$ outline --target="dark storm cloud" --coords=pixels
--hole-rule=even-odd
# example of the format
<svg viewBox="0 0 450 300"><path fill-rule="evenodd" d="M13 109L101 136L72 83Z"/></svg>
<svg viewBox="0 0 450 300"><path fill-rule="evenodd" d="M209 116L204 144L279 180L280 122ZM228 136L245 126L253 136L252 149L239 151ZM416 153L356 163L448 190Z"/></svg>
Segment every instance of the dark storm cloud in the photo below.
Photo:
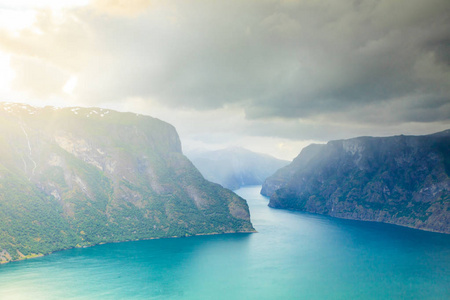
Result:
<svg viewBox="0 0 450 300"><path fill-rule="evenodd" d="M181 1L168 6L157 7L135 19L100 18L96 15L83 19L95 28L100 46L110 57L99 59L85 77L87 89L79 91L83 98L93 95L97 99L104 97L120 99L131 95L155 98L169 105L205 109L217 108L230 103L240 103L250 118L282 117L287 118L308 118L312 116L357 110L373 103L384 109L384 118L390 121L415 121L426 122L449 118L450 73L448 43L450 36L450 1L361 1L355 2L275 1ZM109 89L93 88L87 83L92 77L99 78L100 85ZM401 113L389 111L392 106L407 110ZM435 112L430 112L429 103Z"/></svg>
<svg viewBox="0 0 450 300"><path fill-rule="evenodd" d="M234 0L228 1L144 1L135 9L120 14L120 7L109 7L106 0L98 10L90 7L67 12L69 25L57 23L41 28L41 34L28 33L8 40L19 44L24 41L46 42L53 46L61 37L59 28L71 31L71 36L79 36L75 32L83 32L87 45L76 43L69 50L74 53L79 46L82 59L75 53L73 58L83 63L75 68L78 82L73 94L81 101L92 104L119 101L132 97L148 98L172 107L206 110L234 105L243 108L248 119L284 118L289 119L319 119L347 124L358 123L387 123L448 121L450 114L450 4L449 0L357 1ZM51 58L62 57L55 46L54 56L51 49L39 58L67 71L65 63Z"/></svg>

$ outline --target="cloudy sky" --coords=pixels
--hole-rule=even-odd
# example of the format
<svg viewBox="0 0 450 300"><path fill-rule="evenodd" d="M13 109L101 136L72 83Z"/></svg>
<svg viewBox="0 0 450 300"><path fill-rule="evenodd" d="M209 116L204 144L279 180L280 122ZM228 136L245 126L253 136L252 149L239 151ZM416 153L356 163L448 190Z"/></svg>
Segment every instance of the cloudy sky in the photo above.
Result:
<svg viewBox="0 0 450 300"><path fill-rule="evenodd" d="M271 154L280 158L293 159L306 144L363 135L425 134L450 128L450 0L354 0L350 1L278 0L49 0L0 0L0 101L23 102L40 106L97 106L152 115L175 125L180 135L185 149L200 147L217 148L233 145Z"/></svg>

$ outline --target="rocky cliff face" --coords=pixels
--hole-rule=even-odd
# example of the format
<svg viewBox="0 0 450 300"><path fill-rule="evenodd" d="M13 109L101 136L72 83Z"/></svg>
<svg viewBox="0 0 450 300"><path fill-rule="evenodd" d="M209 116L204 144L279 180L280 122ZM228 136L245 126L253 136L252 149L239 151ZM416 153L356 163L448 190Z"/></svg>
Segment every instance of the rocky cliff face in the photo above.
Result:
<svg viewBox="0 0 450 300"><path fill-rule="evenodd" d="M191 152L186 154L207 180L218 183L225 187L233 190L244 186L253 185L261 185L267 177L271 175L280 168L287 165L289 162L284 160L280 160L268 155L257 153L238 147L234 147L213 151L201 151Z"/></svg>
<svg viewBox="0 0 450 300"><path fill-rule="evenodd" d="M420 229L446 233L450 233L450 130L425 136L398 136L382 138L363 137L346 140L332 141L325 145L312 145L304 149L292 164L278 171L264 183L261 193L270 197L270 207L300 210L343 218L390 223Z"/></svg>
<svg viewBox="0 0 450 300"><path fill-rule="evenodd" d="M0 258L2 262L41 255L65 248L87 246L108 242L202 234L255 231L250 223L248 206L244 200L233 193L205 180L186 157L182 153L178 135L172 126L159 120L146 116L95 108L38 108L17 104L0 104L0 230Z"/></svg>

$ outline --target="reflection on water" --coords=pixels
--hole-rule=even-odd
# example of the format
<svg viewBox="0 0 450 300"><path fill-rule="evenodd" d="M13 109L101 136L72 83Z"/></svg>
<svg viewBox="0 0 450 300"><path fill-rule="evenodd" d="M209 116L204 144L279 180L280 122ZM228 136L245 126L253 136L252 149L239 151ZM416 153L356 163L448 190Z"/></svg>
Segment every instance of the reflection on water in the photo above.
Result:
<svg viewBox="0 0 450 300"><path fill-rule="evenodd" d="M319 299L446 299L450 298L450 239L448 235L425 232L390 225L337 219L304 213L272 209L267 206L268 200L259 194L259 187L240 188L237 193L248 200L253 224L259 232L254 234L236 234L142 241L103 245L90 248L61 251L45 257L0 266L0 299Z"/></svg>

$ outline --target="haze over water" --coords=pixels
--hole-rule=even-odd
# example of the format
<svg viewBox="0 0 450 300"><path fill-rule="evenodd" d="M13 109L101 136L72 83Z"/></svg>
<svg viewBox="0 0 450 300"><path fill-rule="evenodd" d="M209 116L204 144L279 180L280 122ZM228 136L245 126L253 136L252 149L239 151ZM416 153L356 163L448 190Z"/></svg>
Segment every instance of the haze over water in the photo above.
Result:
<svg viewBox="0 0 450 300"><path fill-rule="evenodd" d="M235 234L141 241L102 245L89 248L63 251L44 257L0 266L0 299L199 299L450 299L450 236L405 228L391 225L335 219L323 216L267 208L268 199L259 195L260 186L239 189L235 191L249 202L253 225L259 232L255 234Z"/></svg>

